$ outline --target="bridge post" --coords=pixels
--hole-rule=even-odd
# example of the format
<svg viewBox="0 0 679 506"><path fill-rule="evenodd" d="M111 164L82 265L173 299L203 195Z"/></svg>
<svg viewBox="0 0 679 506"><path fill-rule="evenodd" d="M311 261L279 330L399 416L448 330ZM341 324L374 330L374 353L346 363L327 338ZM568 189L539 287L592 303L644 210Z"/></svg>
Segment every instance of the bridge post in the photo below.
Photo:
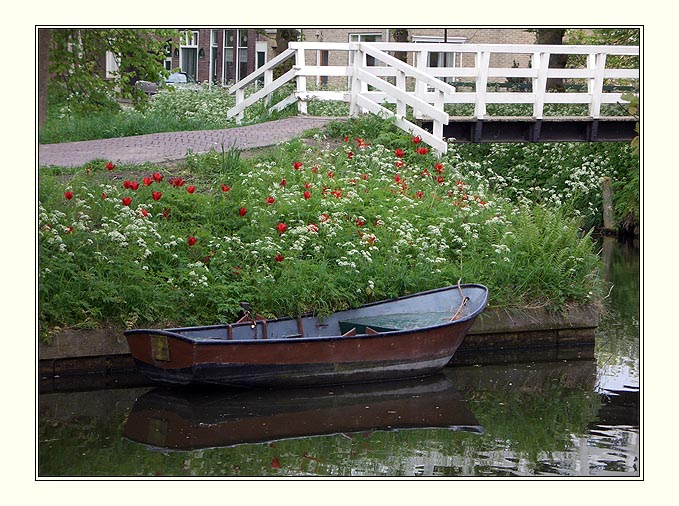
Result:
<svg viewBox="0 0 679 506"><path fill-rule="evenodd" d="M610 177L603 177L602 180L603 208L603 230L604 234L615 234L617 226L616 228L613 200L613 195L612 182Z"/></svg>
<svg viewBox="0 0 679 506"><path fill-rule="evenodd" d="M477 119L482 120L486 114L486 99L488 76L490 57L490 52L486 51L480 51L476 53L476 65L478 69L478 73L476 83L476 95L475 110L474 114Z"/></svg>
<svg viewBox="0 0 679 506"><path fill-rule="evenodd" d="M589 109L590 116L595 119L599 118L602 99L604 76L606 61L606 53L600 53L598 54L592 54L588 55L588 69L594 70L594 78L588 79L588 93L591 94L591 99Z"/></svg>
<svg viewBox="0 0 679 506"><path fill-rule="evenodd" d="M427 62L428 56L428 51L419 51L417 54L417 63L416 68L422 72L426 73ZM416 79L415 88L415 96L420 99L424 101L427 88L427 84L419 79ZM424 116L422 112L418 111L413 111L416 119L422 119Z"/></svg>
<svg viewBox="0 0 679 506"><path fill-rule="evenodd" d="M303 115L307 115L307 104L306 99L299 99L300 95L306 92L306 76L296 76L298 99L298 113ZM305 66L305 52L304 48L297 48L295 55L295 65L297 69L303 69Z"/></svg>
<svg viewBox="0 0 679 506"><path fill-rule="evenodd" d="M398 71L396 78L396 84L397 88L401 90L405 93L406 91L406 74L402 71ZM398 116L402 117L406 117L406 104L401 100L397 98L397 108L396 112Z"/></svg>
<svg viewBox="0 0 679 506"><path fill-rule="evenodd" d="M543 116L548 72L549 67L550 53L544 52L537 52L533 54L533 67L538 69L538 77L533 79L533 92L535 96L533 111L533 115L535 119L542 119Z"/></svg>
<svg viewBox="0 0 679 506"><path fill-rule="evenodd" d="M363 111L362 107L358 105L358 96L361 92L363 88L363 84L359 77L359 69L363 68L367 60L365 52L361 50L359 43L350 44L349 50L349 54L353 54L353 63L351 83L350 108L349 113L350 117L356 117Z"/></svg>
<svg viewBox="0 0 679 506"><path fill-rule="evenodd" d="M236 92L236 105L238 105L244 101L245 97L245 93L243 88L239 88ZM241 123L244 117L244 111L241 111L237 114L236 119L236 123L239 124Z"/></svg>
<svg viewBox="0 0 679 506"><path fill-rule="evenodd" d="M270 69L265 71L264 76L264 87L267 88L273 81L273 71L274 70ZM270 104L273 95L271 93L266 96L265 101L266 105Z"/></svg>

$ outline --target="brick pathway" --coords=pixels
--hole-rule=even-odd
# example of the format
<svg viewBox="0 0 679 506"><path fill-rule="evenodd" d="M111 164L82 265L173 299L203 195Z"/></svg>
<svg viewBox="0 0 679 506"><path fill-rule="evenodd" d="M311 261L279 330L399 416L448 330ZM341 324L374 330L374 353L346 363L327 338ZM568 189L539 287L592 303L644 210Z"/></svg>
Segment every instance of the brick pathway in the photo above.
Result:
<svg viewBox="0 0 679 506"><path fill-rule="evenodd" d="M120 163L166 162L185 158L188 151L195 153L203 153L214 149L221 152L222 146L227 150L234 146L239 149L248 149L270 146L297 137L307 130L321 127L329 122L343 118L297 116L265 123L219 130L162 133L110 139L39 145L39 165L70 167L83 165L95 159L102 159Z"/></svg>

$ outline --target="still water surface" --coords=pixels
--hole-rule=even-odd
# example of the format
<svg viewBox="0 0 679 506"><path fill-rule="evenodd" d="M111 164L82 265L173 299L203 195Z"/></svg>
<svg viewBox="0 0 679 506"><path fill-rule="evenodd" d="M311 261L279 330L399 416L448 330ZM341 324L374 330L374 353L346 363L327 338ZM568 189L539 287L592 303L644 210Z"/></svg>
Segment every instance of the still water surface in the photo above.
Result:
<svg viewBox="0 0 679 506"><path fill-rule="evenodd" d="M164 476L225 477L275 476L370 477L427 476L433 477L588 476L640 477L640 373L639 250L607 241L603 253L607 279L613 284L608 311L598 330L593 359L450 367L441 375L411 381L279 391L234 391L145 387L43 394L39 395L38 440L38 476L43 477L160 477Z"/></svg>

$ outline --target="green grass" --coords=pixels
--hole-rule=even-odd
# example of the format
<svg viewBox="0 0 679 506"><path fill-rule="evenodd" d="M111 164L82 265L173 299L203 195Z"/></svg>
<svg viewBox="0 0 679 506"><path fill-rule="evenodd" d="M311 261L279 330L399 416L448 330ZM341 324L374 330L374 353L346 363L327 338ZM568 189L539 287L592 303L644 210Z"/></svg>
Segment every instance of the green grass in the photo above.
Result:
<svg viewBox="0 0 679 506"><path fill-rule="evenodd" d="M240 301L248 300L259 314L282 316L312 311L323 314L359 304L456 283L458 279L488 285L493 307L547 306L556 310L570 304L597 301L604 290L592 239L581 231L582 221L565 202L529 198L547 191L520 192L519 183L490 180L490 165L467 159L455 150L440 159L417 153L413 140L388 123L370 119L333 125L329 130L346 141L333 150L310 149L302 140L287 142L254 158L242 158L237 150L190 156L184 166L122 166L108 171L103 160L75 170L41 169L38 194L39 316L42 338L63 327L198 325L230 321L238 314ZM143 184L155 171L163 175L163 181ZM127 179L140 183L136 191L123 186ZM168 183L179 176L186 181L182 187ZM394 155L395 146L405 150L402 159ZM373 135L392 144L373 143ZM159 201L152 198L154 190L163 193ZM133 199L129 206L122 203L125 196Z"/></svg>

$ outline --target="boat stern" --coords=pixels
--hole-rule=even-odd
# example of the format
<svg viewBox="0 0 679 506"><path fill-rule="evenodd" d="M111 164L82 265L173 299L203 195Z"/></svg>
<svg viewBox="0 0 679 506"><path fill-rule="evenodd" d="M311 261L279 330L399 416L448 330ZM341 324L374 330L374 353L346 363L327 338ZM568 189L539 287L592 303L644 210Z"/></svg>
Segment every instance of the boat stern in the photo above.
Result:
<svg viewBox="0 0 679 506"><path fill-rule="evenodd" d="M140 372L152 380L164 383L179 384L187 384L193 382L194 372L194 343L178 334L160 330L131 330L124 333L132 356Z"/></svg>

